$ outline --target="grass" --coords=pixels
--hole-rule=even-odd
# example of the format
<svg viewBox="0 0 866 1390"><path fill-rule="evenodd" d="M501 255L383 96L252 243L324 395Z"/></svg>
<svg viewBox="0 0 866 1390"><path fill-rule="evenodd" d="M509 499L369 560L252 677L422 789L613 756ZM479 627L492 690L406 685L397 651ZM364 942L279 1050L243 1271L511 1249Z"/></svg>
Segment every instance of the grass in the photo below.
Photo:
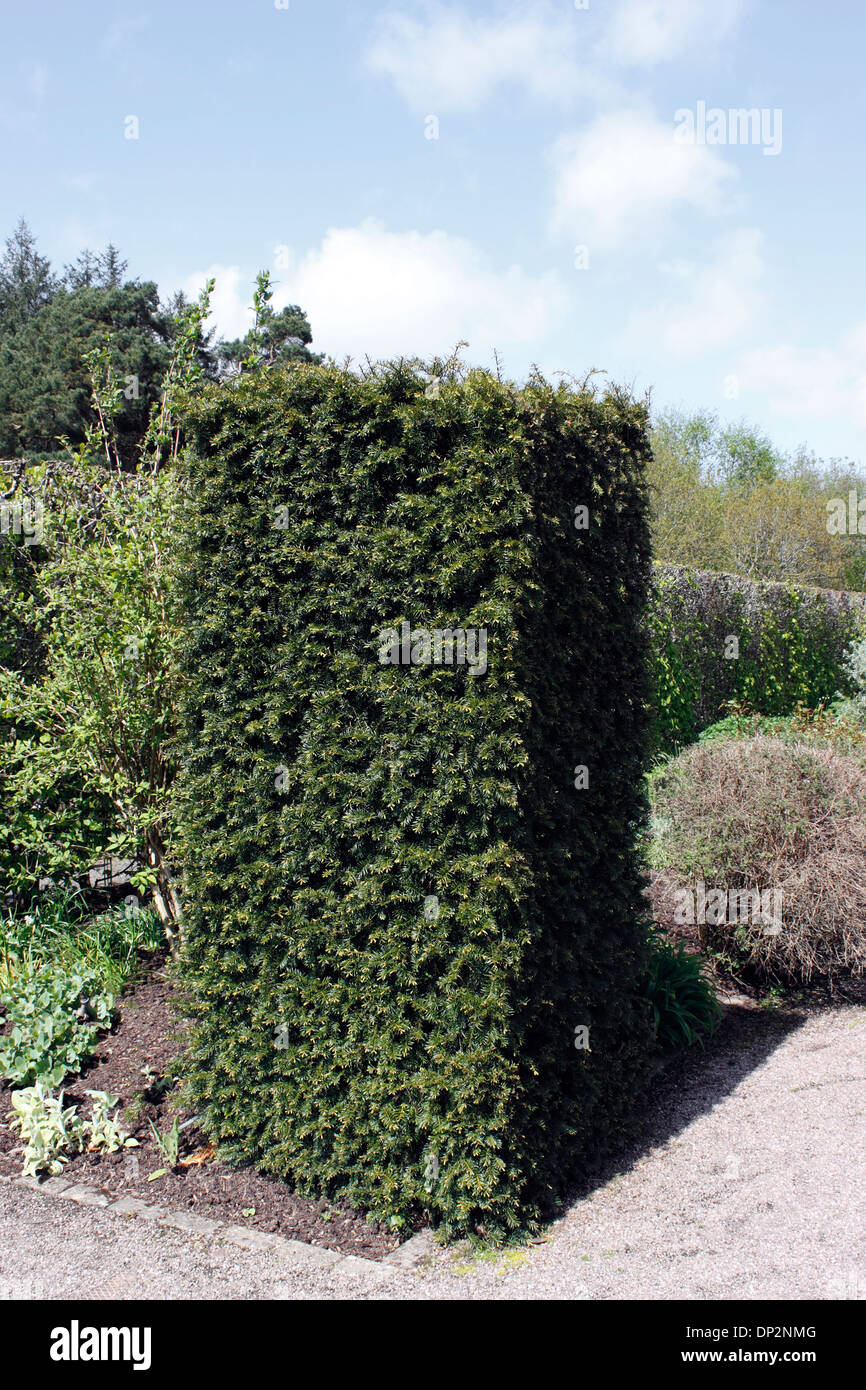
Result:
<svg viewBox="0 0 866 1390"><path fill-rule="evenodd" d="M0 922L0 988L11 986L19 972L30 973L49 961L73 973L86 967L95 972L106 992L117 995L133 974L139 949L154 951L163 941L163 932L156 913L150 908L113 907L95 917L87 915L83 895L74 891L60 890L45 895L31 911L21 915L7 914Z"/></svg>
<svg viewBox="0 0 866 1390"><path fill-rule="evenodd" d="M859 707L851 700L841 699L813 710L802 705L786 716L769 716L755 712L746 704L730 703L728 715L702 732L698 741L702 744L763 736L815 747L829 747L839 753L866 763L866 722Z"/></svg>

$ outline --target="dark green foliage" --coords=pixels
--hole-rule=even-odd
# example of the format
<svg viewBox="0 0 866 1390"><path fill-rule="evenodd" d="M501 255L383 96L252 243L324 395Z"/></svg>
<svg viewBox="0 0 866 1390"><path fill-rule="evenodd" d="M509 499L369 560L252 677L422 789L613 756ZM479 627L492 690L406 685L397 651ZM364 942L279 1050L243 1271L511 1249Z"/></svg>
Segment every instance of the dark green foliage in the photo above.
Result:
<svg viewBox="0 0 866 1390"><path fill-rule="evenodd" d="M122 259L117 248L110 243L102 254L95 254L87 249L79 255L76 261L64 268L64 284L70 290L90 288L116 289L123 284L129 263Z"/></svg>
<svg viewBox="0 0 866 1390"><path fill-rule="evenodd" d="M656 716L654 743L658 750L671 750L694 741L701 732L717 720L731 701L745 702L764 715L786 715L802 704L815 707L852 688L845 667L846 653L862 622L863 602L859 596L831 591L753 582L736 576L657 565L654 572L654 595L651 609Z"/></svg>
<svg viewBox="0 0 866 1390"><path fill-rule="evenodd" d="M12 329L32 319L51 299L58 289L58 281L52 273L49 261L37 253L35 240L23 217L5 243L4 255L0 259L0 332Z"/></svg>
<svg viewBox="0 0 866 1390"><path fill-rule="evenodd" d="M508 1232L549 1209L567 1182L622 1139L652 1032L640 991L645 972L644 899L635 843L645 815L641 784L648 718L645 604L649 569L643 466L647 456L645 409L615 390L604 396L534 378L522 391L483 372L446 372L432 391L417 363L398 363L361 376L318 365L248 375L204 394L188 424L193 440L183 546L185 748L176 809L185 888L183 974L195 1019L188 1086L223 1154L256 1162L304 1190L338 1196L397 1224L421 1206L452 1231ZM380 633L407 620L415 628L487 628L488 673L474 676L467 666L381 664ZM589 529L575 529L575 506L589 507ZM589 767L589 788L575 789L575 765ZM578 1027L590 1028L589 1051L575 1045Z"/></svg>
<svg viewBox="0 0 866 1390"><path fill-rule="evenodd" d="M249 363L252 355L258 366L285 366L301 362L316 363L323 359L311 351L312 333L307 314L297 305L286 306L278 312L273 310L267 302L261 307L257 329L252 330L241 339L220 341L216 349L222 372L229 375L239 371L244 363Z"/></svg>
<svg viewBox="0 0 866 1390"><path fill-rule="evenodd" d="M646 993L652 1010L654 1031L657 1043L662 1048L701 1045L715 1032L721 1017L721 1010L702 957L688 950L682 942L673 943L654 931L650 937L649 967L647 976Z"/></svg>
<svg viewBox="0 0 866 1390"><path fill-rule="evenodd" d="M123 462L132 462L152 406L158 395L169 359L172 328L169 316L160 308L156 284L134 282L107 288L85 286L71 291L62 286L47 304L30 319L0 337L0 451L8 457L57 452L62 436L74 444L82 443L88 421L92 419L87 354L110 338L113 364L126 396L116 424Z"/></svg>
<svg viewBox="0 0 866 1390"><path fill-rule="evenodd" d="M186 301L181 293L166 306L160 303L156 283L126 278L127 264L111 244L100 254L84 251L59 280L52 272L49 262L38 254L27 224L22 221L7 242L0 263L0 457L37 459L58 455L63 438L75 447L81 445L95 420L91 395L90 355L108 344L110 360L122 394L114 425L123 466L132 468L154 404L159 398ZM199 365L212 376L216 368L209 349L210 335L199 334Z"/></svg>

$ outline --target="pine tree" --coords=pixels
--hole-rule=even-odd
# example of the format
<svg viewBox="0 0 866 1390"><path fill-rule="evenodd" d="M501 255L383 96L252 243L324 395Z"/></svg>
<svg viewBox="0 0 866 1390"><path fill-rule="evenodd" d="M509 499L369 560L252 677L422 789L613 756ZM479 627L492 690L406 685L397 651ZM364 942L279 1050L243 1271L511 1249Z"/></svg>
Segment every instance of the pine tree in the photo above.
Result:
<svg viewBox="0 0 866 1390"><path fill-rule="evenodd" d="M0 263L0 329L3 333L14 332L46 306L57 292L58 282L52 272L49 260L37 254L35 240L26 221L22 217L12 235L6 241L4 254Z"/></svg>

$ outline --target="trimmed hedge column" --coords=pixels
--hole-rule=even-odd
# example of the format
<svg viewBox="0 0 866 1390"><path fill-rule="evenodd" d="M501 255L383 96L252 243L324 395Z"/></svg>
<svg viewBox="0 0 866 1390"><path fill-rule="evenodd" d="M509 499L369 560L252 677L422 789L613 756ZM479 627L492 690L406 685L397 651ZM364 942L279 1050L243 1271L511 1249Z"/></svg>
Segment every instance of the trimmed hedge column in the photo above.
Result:
<svg viewBox="0 0 866 1390"><path fill-rule="evenodd" d="M189 1089L222 1153L289 1179L300 1191L342 1198L395 1225L423 1207L451 1231L514 1229L548 1210L567 1182L622 1139L650 1034L640 993L645 913L635 842L644 814L641 774L648 732L646 605L650 568L643 469L648 453L645 410L617 390L604 396L535 378L522 390L477 370L430 385L417 363L398 363L361 375L323 366L255 374L207 391L194 409L182 561L185 614L185 754L177 805L186 897L183 969L194 1017Z"/></svg>

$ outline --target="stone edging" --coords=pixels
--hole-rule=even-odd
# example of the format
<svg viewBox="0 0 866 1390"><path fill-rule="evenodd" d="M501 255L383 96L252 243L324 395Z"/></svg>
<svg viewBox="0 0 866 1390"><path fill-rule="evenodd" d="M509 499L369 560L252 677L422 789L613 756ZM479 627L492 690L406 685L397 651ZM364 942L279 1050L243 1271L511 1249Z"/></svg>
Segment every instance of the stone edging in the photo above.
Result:
<svg viewBox="0 0 866 1390"><path fill-rule="evenodd" d="M227 1242L241 1248L285 1256L297 1265L331 1267L342 1274L386 1273L391 1269L414 1270L433 1254L437 1247L431 1233L425 1230L413 1236L380 1261L340 1253L300 1241L238 1225L232 1225L190 1212L172 1210L131 1197L116 1198L104 1191L68 1181L60 1175L41 1180L28 1176L22 1178L0 1173L0 1182L102 1209L120 1215L152 1222L160 1226Z"/></svg>

